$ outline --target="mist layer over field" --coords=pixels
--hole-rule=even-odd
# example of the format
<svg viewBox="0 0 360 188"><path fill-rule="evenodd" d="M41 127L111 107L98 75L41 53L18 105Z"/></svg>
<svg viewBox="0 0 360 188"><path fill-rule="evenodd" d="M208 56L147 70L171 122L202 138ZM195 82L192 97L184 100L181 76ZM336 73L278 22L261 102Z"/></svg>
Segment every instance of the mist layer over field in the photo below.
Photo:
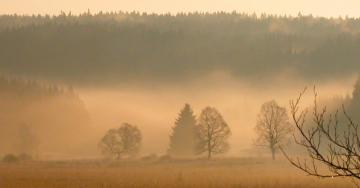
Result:
<svg viewBox="0 0 360 188"><path fill-rule="evenodd" d="M231 149L225 156L251 156L268 153L254 148L255 133L254 128L261 105L266 102L274 99L282 106L288 108L289 100L295 98L304 87L316 85L321 95L322 100L332 103L335 97L338 103L351 99L359 67L360 20L353 18L326 18L300 15L296 17L269 15L254 15L234 13L195 13L171 15L164 15L132 13L101 13L94 15L88 12L77 16L63 13L57 16L20 16L14 15L0 16L0 70L3 75L1 90L3 96L1 126L3 131L1 154L9 153L32 152L44 159L69 158L88 158L101 157L98 144L105 132L112 128L117 128L124 122L137 125L144 135L140 155L157 154L165 154L169 146L169 137L176 118L185 103L189 103L197 116L205 106L215 107L222 115L232 131L230 142ZM303 102L304 106L312 104L312 97L307 95ZM28 136L13 138L9 135L20 133ZM30 140L37 140L34 144L27 145Z"/></svg>
<svg viewBox="0 0 360 188"><path fill-rule="evenodd" d="M298 82L289 86L290 78L282 78L285 82L280 80L265 84L259 85L253 85L232 79L223 75L214 76L176 85L160 85L156 83L144 85L139 84L137 85L94 88L84 88L79 90L81 98L83 99L90 114L95 127L102 133L107 129L116 127L123 122L127 122L135 124L143 131L144 139L142 150L143 154L158 153L165 154L169 143L169 135L180 109L187 103L191 104L197 116L203 108L207 106L211 106L215 107L223 114L224 118L231 128L232 134L230 141L232 146L230 152L226 155L235 156L252 156L266 154L263 150L259 150L255 147L254 142L256 136L254 128L261 105L266 101L275 100L281 105L287 108L289 107L289 100L298 96L299 92L307 86L312 87L315 83ZM339 81L331 81L317 84L323 100L328 100L334 97L344 97L351 95L355 80L355 76ZM311 105L313 98L310 92L304 100L304 106Z"/></svg>

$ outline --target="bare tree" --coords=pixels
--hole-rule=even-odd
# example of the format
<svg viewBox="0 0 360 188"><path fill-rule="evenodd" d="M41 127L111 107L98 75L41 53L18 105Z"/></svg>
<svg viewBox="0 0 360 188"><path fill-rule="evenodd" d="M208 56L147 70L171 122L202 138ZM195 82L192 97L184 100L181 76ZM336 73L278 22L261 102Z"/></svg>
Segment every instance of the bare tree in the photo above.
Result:
<svg viewBox="0 0 360 188"><path fill-rule="evenodd" d="M289 120L286 109L284 107L280 107L276 102L277 101L272 100L272 101L267 102L262 105L260 113L258 114L258 118L257 123L255 127L255 130L258 135L258 137L256 141L256 145L266 147L270 149L272 155L272 159L275 160L275 155L280 146L287 143L289 140L289 136L291 135L292 129L290 125Z"/></svg>
<svg viewBox="0 0 360 188"><path fill-rule="evenodd" d="M124 156L133 156L137 154L140 148L142 138L140 130L135 126L131 125L127 123L124 123L120 128L116 129L110 129L101 140L102 141L98 144L103 154L108 155L115 158L115 159L119 159Z"/></svg>
<svg viewBox="0 0 360 188"><path fill-rule="evenodd" d="M198 153L200 154L206 152L209 160L213 154L223 153L227 151L230 147L227 141L228 137L232 134L229 127L219 112L214 108L210 107L206 107L206 108L202 110L199 120L198 130L199 138Z"/></svg>
<svg viewBox="0 0 360 188"><path fill-rule="evenodd" d="M20 124L18 128L19 129L18 134L19 143L18 146L18 152L24 154L35 156L38 154L39 144L39 140L37 136L31 128L32 127L24 123L22 124Z"/></svg>
<svg viewBox="0 0 360 188"><path fill-rule="evenodd" d="M282 148L282 152L292 165L303 171L309 175L325 178L344 177L349 177L357 186L360 179L360 143L359 128L358 124L355 124L347 113L343 104L342 109L342 113L345 119L341 121L339 120L338 111L332 114L327 112L326 107L319 109L317 101L317 93L314 86L314 104L312 112L312 120L310 125L306 123L307 117L307 109L302 110L300 107L300 102L305 91L301 92L298 98L295 100L290 101L291 113L298 135L299 136L294 136L296 143L305 148L308 154L308 158L304 159L297 158L293 160Z"/></svg>

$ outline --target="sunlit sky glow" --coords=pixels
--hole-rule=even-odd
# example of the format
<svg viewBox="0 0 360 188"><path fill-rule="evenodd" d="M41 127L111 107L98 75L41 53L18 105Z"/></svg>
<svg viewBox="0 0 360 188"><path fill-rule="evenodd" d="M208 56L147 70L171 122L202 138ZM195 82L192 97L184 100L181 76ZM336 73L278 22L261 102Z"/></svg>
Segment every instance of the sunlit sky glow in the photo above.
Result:
<svg viewBox="0 0 360 188"><path fill-rule="evenodd" d="M195 11L206 12L225 11L230 12L232 11L254 13L252 12L260 13L296 15L300 12L303 14L312 14L316 16L333 17L343 16L360 17L360 0L0 0L0 14L57 14L62 11L75 13L75 14L87 11L89 8L91 12L97 12L102 11L106 12L111 11L131 11L164 13L191 12Z"/></svg>

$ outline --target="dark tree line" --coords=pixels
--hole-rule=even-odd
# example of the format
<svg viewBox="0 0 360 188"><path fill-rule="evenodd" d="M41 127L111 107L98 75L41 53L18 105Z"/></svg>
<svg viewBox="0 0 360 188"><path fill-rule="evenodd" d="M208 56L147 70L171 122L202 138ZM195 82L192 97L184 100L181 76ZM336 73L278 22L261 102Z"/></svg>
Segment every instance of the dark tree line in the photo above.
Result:
<svg viewBox="0 0 360 188"><path fill-rule="evenodd" d="M34 99L39 98L54 97L61 96L65 96L69 98L73 98L75 100L80 100L78 96L75 92L72 86L68 86L42 81L37 81L37 80L21 78L4 76L0 76L0 90L3 95L8 94L14 96L20 96L23 98L30 98Z"/></svg>
<svg viewBox="0 0 360 188"><path fill-rule="evenodd" d="M251 15L235 13L194 13L173 15L140 14L135 12L129 13L118 12L93 14L87 13L77 16L66 13L56 16L31 16L5 15L0 17L0 68L5 72L56 79L66 80L70 82L114 82L121 78L127 80L136 80L178 81L184 78L190 79L196 76L208 74L215 70L221 69L239 77L248 78L267 78L285 70L294 70L307 79L314 77L321 78L334 75L351 73L359 67L360 42L359 38L360 28L360 19L342 18L330 19L299 15L295 17L268 15ZM82 74L85 70L89 74Z"/></svg>

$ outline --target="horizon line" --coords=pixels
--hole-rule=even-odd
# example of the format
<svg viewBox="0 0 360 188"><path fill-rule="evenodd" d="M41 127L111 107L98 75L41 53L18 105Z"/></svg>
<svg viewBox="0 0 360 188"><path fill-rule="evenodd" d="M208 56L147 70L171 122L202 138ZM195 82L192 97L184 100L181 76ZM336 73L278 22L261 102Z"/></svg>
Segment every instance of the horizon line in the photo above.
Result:
<svg viewBox="0 0 360 188"><path fill-rule="evenodd" d="M0 17L5 16L19 16L23 17L42 16L42 17L49 16L54 17L62 15L71 16L75 16L88 15L95 16L103 14L130 14L134 13L140 15L146 15L167 16L188 15L197 14L204 15L208 14L212 15L219 14L233 14L240 15L253 16L260 19L264 15L268 17L288 18L311 17L315 18L336 19L360 19L360 16L356 16L342 15L340 14L336 16L330 16L318 15L310 13L304 13L300 10L297 14L285 13L272 13L256 11L243 11L231 10L233 11L222 10L196 11L198 10L190 11L177 11L173 12L169 11L152 11L130 10L132 11L126 10L109 10L105 11L103 10L93 11L90 9L86 9L88 10L82 12L69 10L61 10L57 13L35 13L37 12L31 13L0 13Z"/></svg>

